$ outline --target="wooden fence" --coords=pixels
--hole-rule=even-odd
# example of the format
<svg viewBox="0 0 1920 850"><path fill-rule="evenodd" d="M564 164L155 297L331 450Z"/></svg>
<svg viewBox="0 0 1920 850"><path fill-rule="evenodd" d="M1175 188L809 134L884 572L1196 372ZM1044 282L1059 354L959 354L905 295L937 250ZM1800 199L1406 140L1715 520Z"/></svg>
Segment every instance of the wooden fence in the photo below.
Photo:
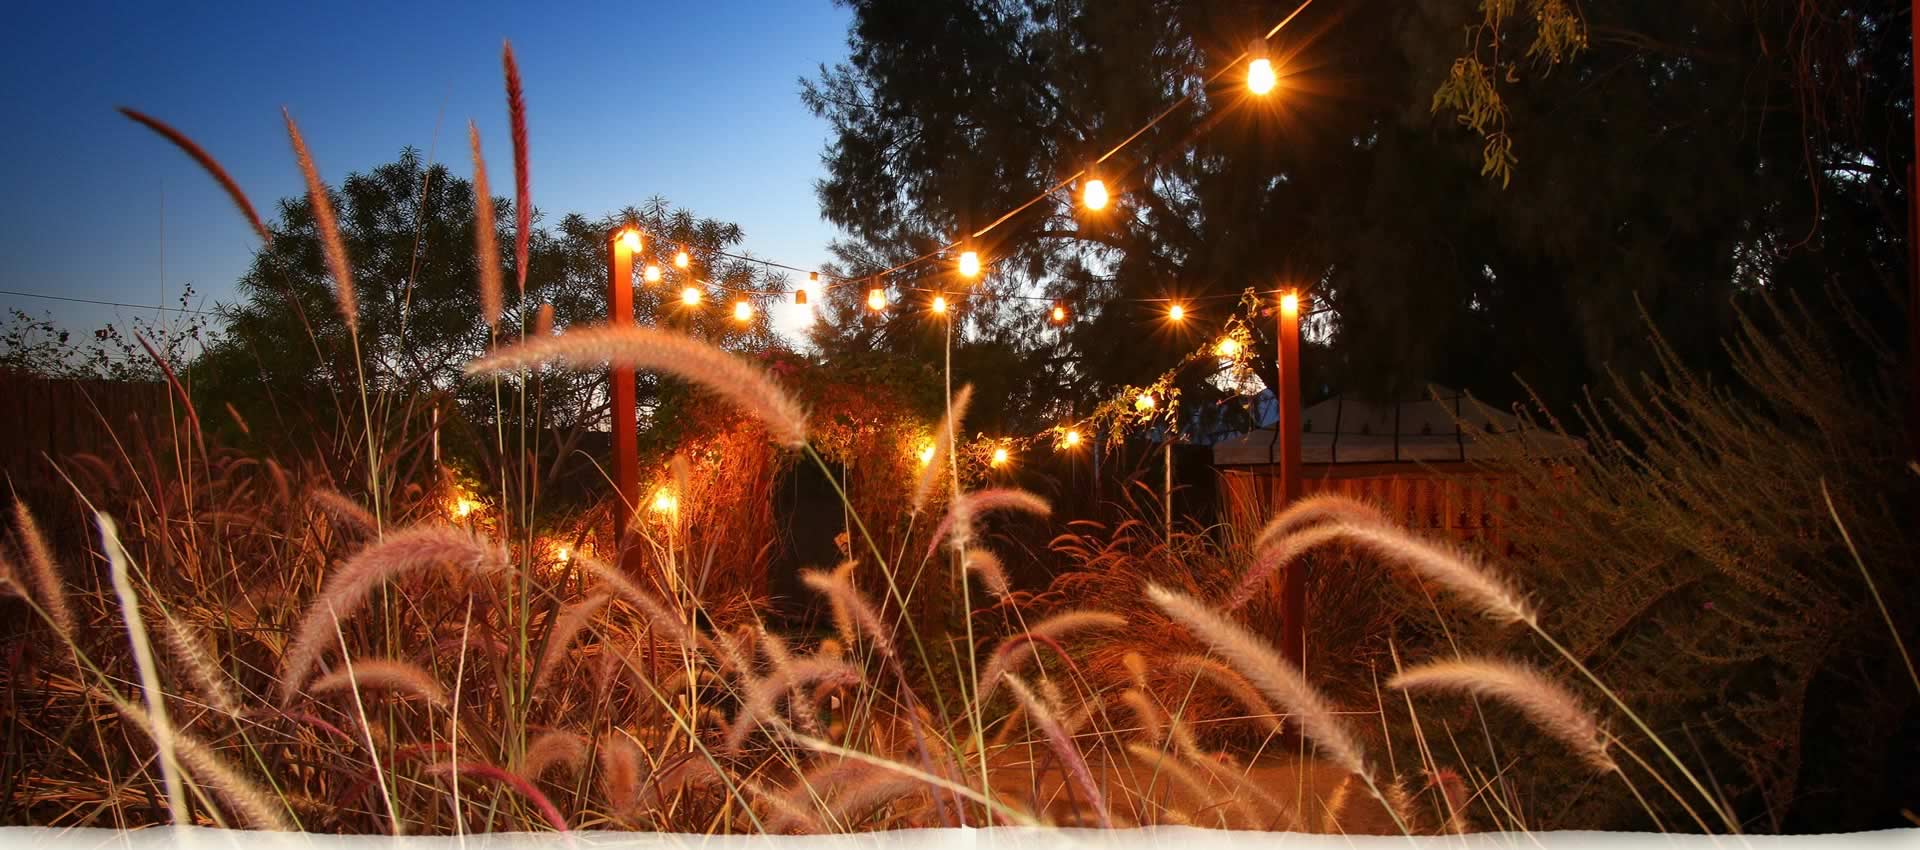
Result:
<svg viewBox="0 0 1920 850"><path fill-rule="evenodd" d="M1494 552L1504 552L1508 542L1502 526L1504 509L1512 507L1511 474L1471 463L1409 464L1310 464L1303 466L1302 496L1332 491L1377 505L1410 529L1449 536L1464 541L1474 541ZM1275 512L1280 482L1277 466L1219 468L1224 512L1236 522L1256 528Z"/></svg>
<svg viewBox="0 0 1920 850"><path fill-rule="evenodd" d="M146 441L135 436L151 434L170 417L166 385L161 383L52 379L0 370L0 427L0 468L17 486L45 478L53 474L44 457L60 458L83 452L108 457L116 454L116 435L130 452Z"/></svg>

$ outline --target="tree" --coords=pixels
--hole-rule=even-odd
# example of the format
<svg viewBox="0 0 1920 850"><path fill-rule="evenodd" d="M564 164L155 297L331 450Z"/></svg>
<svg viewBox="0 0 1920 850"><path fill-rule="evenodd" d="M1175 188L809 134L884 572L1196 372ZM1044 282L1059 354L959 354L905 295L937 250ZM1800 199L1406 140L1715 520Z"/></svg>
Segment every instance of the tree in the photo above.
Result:
<svg viewBox="0 0 1920 850"><path fill-rule="evenodd" d="M197 394L214 403L231 403L253 422L277 422L304 450L318 434L359 432L357 375L364 374L377 429L406 429L387 436L417 435L424 410L438 406L450 420L452 445L478 453L523 425L542 431L576 431L603 419L607 403L604 379L594 373L545 370L526 386L531 395L523 401L519 379L486 382L464 379L461 368L490 347L531 332L540 306L552 305L555 327L606 321L606 243L616 226L636 225L654 236L650 251L671 251L663 243L687 245L693 261L685 273L654 253L649 258L666 269L661 284L635 286L636 322L680 326L732 348L761 348L776 340L764 321L745 325L706 311L679 310L676 293L691 278L740 289L768 288L760 266L720 254L743 239L739 227L676 210L659 198L596 220L574 213L531 233L525 296L507 292L506 313L493 338L481 320L471 184L408 149L394 162L348 176L334 196L358 295L360 362L335 305L309 204L304 197L282 200L272 243L260 252L239 284L240 302L222 309L226 334L196 362ZM511 226L506 199L495 199L503 280L515 280ZM658 378L642 375L639 399L648 407L658 398ZM352 450L360 440L341 440L341 449Z"/></svg>
<svg viewBox="0 0 1920 850"><path fill-rule="evenodd" d="M1283 83L1269 98L1249 96L1234 72L1201 84L1294 6L1290 3L1043 0L854 0L849 60L802 83L802 99L833 126L820 193L824 215L852 235L839 249L844 273L868 275L975 230L1088 164L1185 93L1195 96L1099 168L1117 198L1105 213L1081 212L1063 190L994 228L977 246L999 261L966 306L976 338L1015 349L1067 407L1156 374L1200 341L1153 334L1152 310L1128 299L1212 296L1298 284L1328 311L1330 337L1315 366L1341 389L1409 392L1432 379L1516 399L1518 370L1551 402L1567 402L1609 367L1634 372L1650 364L1641 310L1695 362L1713 362L1733 316L1728 300L1758 291L1795 292L1838 284L1859 301L1887 305L1884 283L1901 279L1901 172L1911 153L1910 101L1902 95L1908 50L1892 4L1867 0L1796 5L1637 0L1584 9L1577 61L1518 50L1486 55L1505 122L1497 130L1522 139L1509 181L1481 176L1487 139L1457 124L1448 91L1465 32L1490 45L1534 42L1540 22L1511 11L1494 19L1469 0L1312 4L1272 42ZM1080 320L1055 344L1033 306L1004 299L1018 293L1058 297L1076 306ZM961 283L924 264L898 276L897 285L961 291ZM877 331L850 344L910 346L903 334Z"/></svg>

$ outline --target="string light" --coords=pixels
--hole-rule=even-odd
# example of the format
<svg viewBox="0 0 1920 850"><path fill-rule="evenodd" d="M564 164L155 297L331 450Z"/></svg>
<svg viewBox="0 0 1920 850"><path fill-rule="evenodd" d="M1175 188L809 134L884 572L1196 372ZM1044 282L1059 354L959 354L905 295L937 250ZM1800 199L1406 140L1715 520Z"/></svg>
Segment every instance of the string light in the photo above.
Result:
<svg viewBox="0 0 1920 850"><path fill-rule="evenodd" d="M688 286L681 291L681 300L683 304L688 307L698 306L702 299L702 292L698 287Z"/></svg>
<svg viewBox="0 0 1920 850"><path fill-rule="evenodd" d="M571 561L571 551L569 547L563 544L556 544L553 548L553 555L558 563L565 564Z"/></svg>
<svg viewBox="0 0 1920 850"><path fill-rule="evenodd" d="M930 443L921 448L917 455L921 466L926 466L932 462L936 451L934 446Z"/></svg>
<svg viewBox="0 0 1920 850"><path fill-rule="evenodd" d="M1281 296L1280 305L1283 313L1293 314L1298 312L1299 302L1299 298L1296 292L1292 291L1288 291Z"/></svg>
<svg viewBox="0 0 1920 850"><path fill-rule="evenodd" d="M662 271L660 267L654 264L647 264L644 269L644 280L648 283L656 283L660 281L662 276Z"/></svg>
<svg viewBox="0 0 1920 850"><path fill-rule="evenodd" d="M452 511L456 518L463 519L485 506L481 503L463 496L457 496L453 502Z"/></svg>
<svg viewBox="0 0 1920 850"><path fill-rule="evenodd" d="M1061 324L1065 323L1068 317L1068 313L1066 309L1063 305L1057 303L1051 308L1050 315L1051 321L1056 324Z"/></svg>
<svg viewBox="0 0 1920 850"><path fill-rule="evenodd" d="M1156 404L1156 400L1151 393L1143 392L1135 399L1135 410L1144 412L1153 410Z"/></svg>
<svg viewBox="0 0 1920 850"><path fill-rule="evenodd" d="M1096 211L1104 209L1108 204L1109 196L1106 186L1103 181L1097 178L1093 178L1086 181L1083 187L1083 205L1086 209Z"/></svg>
<svg viewBox="0 0 1920 850"><path fill-rule="evenodd" d="M981 270L981 261L976 251L968 250L959 255L957 267L958 273L965 278L977 277Z"/></svg>
<svg viewBox="0 0 1920 850"><path fill-rule="evenodd" d="M690 264L690 257L688 252L683 248L676 253L673 259L673 264L678 268L683 270L688 268Z"/></svg>
<svg viewBox="0 0 1920 850"><path fill-rule="evenodd" d="M753 305L745 299L741 299L734 304L733 309L733 317L738 321L744 323L752 320L754 313Z"/></svg>
<svg viewBox="0 0 1920 850"><path fill-rule="evenodd" d="M932 299L929 305L930 311L937 315L945 315L948 309L948 303L946 299L943 295L935 295Z"/></svg>
<svg viewBox="0 0 1920 850"><path fill-rule="evenodd" d="M1184 320L1186 311L1182 304L1176 303L1169 308L1167 315L1169 319L1175 322L1179 322Z"/></svg>
<svg viewBox="0 0 1920 850"><path fill-rule="evenodd" d="M1003 447L996 447L992 453L990 462L991 466L998 468L1006 465L1010 458L1008 450Z"/></svg>
<svg viewBox="0 0 1920 850"><path fill-rule="evenodd" d="M797 289L794 295L794 304L798 306L808 306L808 292L804 289Z"/></svg>
<svg viewBox="0 0 1920 850"><path fill-rule="evenodd" d="M817 287L820 282L820 277L818 271L809 272L809 278L808 280L809 286Z"/></svg>
<svg viewBox="0 0 1920 850"><path fill-rule="evenodd" d="M1250 60L1248 66L1247 84L1250 91L1256 95L1265 96L1274 89L1277 83L1277 75L1270 59L1265 54L1265 39L1255 39L1250 51Z"/></svg>
<svg viewBox="0 0 1920 850"><path fill-rule="evenodd" d="M626 228L620 235L621 244L631 253L637 254L642 248L644 243L638 230L633 228Z"/></svg>
<svg viewBox="0 0 1920 850"><path fill-rule="evenodd" d="M1230 358L1235 356L1238 350L1238 343L1231 337L1223 337L1216 345L1214 349L1214 353L1221 357Z"/></svg>
<svg viewBox="0 0 1920 850"><path fill-rule="evenodd" d="M669 514L677 512L678 502L677 496L670 488L660 487L655 492L651 504L651 508L655 513Z"/></svg>
<svg viewBox="0 0 1920 850"><path fill-rule="evenodd" d="M1080 433L1077 429L1068 429L1063 436L1063 443L1066 448L1075 448L1080 444L1082 437Z"/></svg>
<svg viewBox="0 0 1920 850"><path fill-rule="evenodd" d="M866 303L869 308L877 312L882 311L888 306L888 301L885 289L876 287L870 290Z"/></svg>

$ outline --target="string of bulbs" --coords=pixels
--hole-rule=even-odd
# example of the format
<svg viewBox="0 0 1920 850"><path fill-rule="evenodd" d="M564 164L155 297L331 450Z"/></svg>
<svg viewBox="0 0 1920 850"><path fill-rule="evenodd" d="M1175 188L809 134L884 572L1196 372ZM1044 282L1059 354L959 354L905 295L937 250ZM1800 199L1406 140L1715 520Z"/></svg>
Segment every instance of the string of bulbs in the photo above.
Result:
<svg viewBox="0 0 1920 850"><path fill-rule="evenodd" d="M964 237L880 271L856 277L828 276L829 282L822 284L823 273L774 261L710 248L704 252L714 256L807 274L808 285L792 290L794 304L808 307L809 289L825 292L845 286L870 284L866 305L873 312L883 312L891 305L883 281L889 276L960 249L955 259L955 270L963 280L976 279L990 263L969 245L1020 213L1079 180L1081 208L1095 213L1106 209L1112 198L1111 191L1096 169L1227 74L1244 63L1247 89L1256 96L1266 96L1278 86L1278 73L1266 49L1268 42L1314 2L1304 0L1291 12L1251 43L1249 47L1094 161ZM751 296L773 297L785 295L786 291L750 289L709 281L702 285L740 296L732 305L733 318L745 324L757 314ZM689 275L689 283L680 293L683 306L696 307L705 299L703 287L692 285L690 273L692 257L683 243L672 257L672 265ZM1139 302L1167 302L1166 317L1176 323L1184 320L1189 309L1186 303L1217 298L1240 298L1239 293L1210 296L1126 299ZM1013 295L1004 297L1051 302L1047 318L1055 325L1065 324L1071 315L1064 303L1051 297ZM638 258L647 244L639 227L628 227L618 232L620 244ZM934 315L946 315L952 306L943 291L913 288L931 294L926 307ZM647 263L642 270L642 279L651 284L661 282L665 271L656 263ZM1292 291L1276 289L1260 294L1277 294Z"/></svg>

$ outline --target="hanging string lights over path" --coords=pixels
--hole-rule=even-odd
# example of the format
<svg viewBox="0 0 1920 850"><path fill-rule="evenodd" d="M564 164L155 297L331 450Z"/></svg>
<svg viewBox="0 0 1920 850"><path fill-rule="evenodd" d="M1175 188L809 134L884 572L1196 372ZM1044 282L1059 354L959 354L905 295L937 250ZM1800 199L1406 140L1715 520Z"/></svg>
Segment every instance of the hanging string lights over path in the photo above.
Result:
<svg viewBox="0 0 1920 850"><path fill-rule="evenodd" d="M1312 4L1313 0L1304 0L1263 34L1251 40L1247 49L1227 62L1114 146L1108 149L1086 167L1065 176L1036 195L989 221L986 225L945 244L878 272L852 277L837 277L823 285L819 271L710 247L703 254L809 275L807 288L793 290L794 305L809 305L808 289L818 293L860 284L871 288L883 288L889 276L921 264L952 255L955 271L964 279L976 279L992 263L969 245L1024 211L1080 181L1080 204L1085 210L1102 211L1111 203L1113 190L1095 170L1136 141L1169 116L1194 102L1196 95L1208 90L1226 74L1244 66L1248 91L1262 97L1276 89L1280 74L1267 50L1268 43ZM709 283L717 289L742 296L785 296L786 290L761 290ZM672 259L676 267L685 270L692 264L688 249L684 244ZM639 231L629 227L627 248L637 254L644 249ZM651 264L646 267L647 282L658 282L659 267ZM1176 304L1171 312L1184 312L1184 308ZM1126 299L1150 302L1157 299Z"/></svg>

